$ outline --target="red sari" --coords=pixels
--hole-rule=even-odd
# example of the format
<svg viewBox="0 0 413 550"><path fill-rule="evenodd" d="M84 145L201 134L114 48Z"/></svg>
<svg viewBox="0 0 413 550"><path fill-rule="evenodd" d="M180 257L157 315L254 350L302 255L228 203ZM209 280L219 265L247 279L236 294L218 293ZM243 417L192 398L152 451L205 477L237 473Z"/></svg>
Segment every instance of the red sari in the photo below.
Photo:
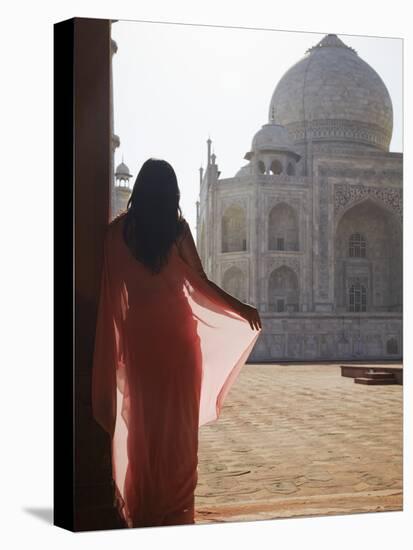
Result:
<svg viewBox="0 0 413 550"><path fill-rule="evenodd" d="M218 419L226 395L248 357L259 334L231 308L209 283L203 269L188 224L182 238L172 246L168 262L159 274L155 274L134 258L123 240L122 228L125 215L121 215L108 225L105 242L101 289L96 330L92 378L92 401L94 418L112 437L112 466L117 495L117 506L129 527L194 523L194 493L197 482L198 427Z"/></svg>

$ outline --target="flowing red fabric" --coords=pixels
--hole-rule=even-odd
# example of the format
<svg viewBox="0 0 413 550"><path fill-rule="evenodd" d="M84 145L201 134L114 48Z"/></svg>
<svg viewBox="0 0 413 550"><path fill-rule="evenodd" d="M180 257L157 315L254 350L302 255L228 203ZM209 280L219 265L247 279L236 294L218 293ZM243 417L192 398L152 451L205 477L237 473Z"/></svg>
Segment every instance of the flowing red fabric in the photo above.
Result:
<svg viewBox="0 0 413 550"><path fill-rule="evenodd" d="M112 437L112 466L117 495L116 504L128 527L174 524L180 522L193 523L194 492L197 482L198 427L218 419L226 396L249 355L260 332L252 329L247 321L229 307L220 294L210 285L201 265L188 224L184 236L172 246L167 263L158 274L152 274L148 268L136 260L123 240L122 227L125 214L109 224L106 234L92 373L92 401L94 418Z"/></svg>

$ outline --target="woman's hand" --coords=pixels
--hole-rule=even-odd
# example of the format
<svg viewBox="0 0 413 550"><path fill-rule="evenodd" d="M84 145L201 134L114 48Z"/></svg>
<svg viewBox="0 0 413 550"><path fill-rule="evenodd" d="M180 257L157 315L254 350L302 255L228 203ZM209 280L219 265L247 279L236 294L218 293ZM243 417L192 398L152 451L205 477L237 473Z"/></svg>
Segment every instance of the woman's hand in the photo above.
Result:
<svg viewBox="0 0 413 550"><path fill-rule="evenodd" d="M258 310L256 308L245 303L241 303L238 309L238 313L245 319L250 323L251 328L257 330L262 329L262 325Z"/></svg>

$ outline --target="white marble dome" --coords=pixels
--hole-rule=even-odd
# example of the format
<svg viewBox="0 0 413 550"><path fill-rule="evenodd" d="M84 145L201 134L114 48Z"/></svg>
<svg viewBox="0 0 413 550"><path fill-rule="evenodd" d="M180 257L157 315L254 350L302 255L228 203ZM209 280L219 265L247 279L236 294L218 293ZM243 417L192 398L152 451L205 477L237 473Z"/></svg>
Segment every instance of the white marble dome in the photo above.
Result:
<svg viewBox="0 0 413 550"><path fill-rule="evenodd" d="M248 177L254 174L253 173L253 172L251 163L248 164L243 166L236 172L235 177Z"/></svg>
<svg viewBox="0 0 413 550"><path fill-rule="evenodd" d="M334 141L361 144L382 150L388 150L392 134L393 124L393 111L390 95L382 79L373 68L359 57L355 50L347 46L335 34L328 34L319 43L308 50L305 56L289 69L283 76L276 87L271 100L269 110L269 121L274 120L286 127L295 145L309 140L316 141Z"/></svg>
<svg viewBox="0 0 413 550"><path fill-rule="evenodd" d="M290 151L294 150L293 144L286 128L280 124L271 122L262 126L262 127L253 137L251 148L254 151L267 150Z"/></svg>
<svg viewBox="0 0 413 550"><path fill-rule="evenodd" d="M117 167L115 171L115 176L119 178L122 177L127 178L131 177L131 175L128 166L122 161Z"/></svg>
<svg viewBox="0 0 413 550"><path fill-rule="evenodd" d="M284 126L273 121L269 122L271 123L264 124L260 130L254 135L251 146L251 150L245 154L244 158L250 160L261 153L271 153L286 154L298 161L300 158L300 154L295 149L291 139L287 130ZM237 175L245 175L245 171L242 174L237 172Z"/></svg>

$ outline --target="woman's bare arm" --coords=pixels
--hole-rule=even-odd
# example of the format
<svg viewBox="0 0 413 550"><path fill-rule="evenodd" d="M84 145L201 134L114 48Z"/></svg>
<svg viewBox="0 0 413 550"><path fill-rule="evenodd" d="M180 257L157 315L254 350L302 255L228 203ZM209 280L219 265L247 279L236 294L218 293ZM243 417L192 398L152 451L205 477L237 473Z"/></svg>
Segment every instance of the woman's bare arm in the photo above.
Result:
<svg viewBox="0 0 413 550"><path fill-rule="evenodd" d="M228 293L208 278L204 270L189 226L187 222L185 222L185 226L182 234L177 242L178 250L181 257L184 261L195 269L198 273L210 286L214 288L219 295L224 299L231 308L249 321L252 328L261 328L261 322L259 318L258 311L253 307L239 300L235 297Z"/></svg>

